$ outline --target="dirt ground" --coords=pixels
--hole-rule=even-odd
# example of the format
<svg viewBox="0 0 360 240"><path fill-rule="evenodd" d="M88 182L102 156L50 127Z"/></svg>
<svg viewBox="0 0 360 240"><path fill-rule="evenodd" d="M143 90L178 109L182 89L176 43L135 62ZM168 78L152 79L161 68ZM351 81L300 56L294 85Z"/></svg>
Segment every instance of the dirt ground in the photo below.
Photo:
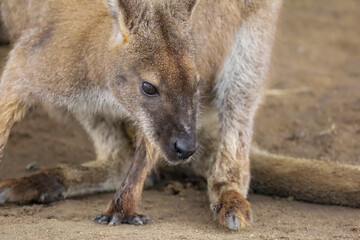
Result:
<svg viewBox="0 0 360 240"><path fill-rule="evenodd" d="M322 160L326 159L351 164L360 164L360 0L287 0L282 14L269 85L271 90L257 117L255 136L256 143L263 148L276 153ZM360 210L336 206L324 206L252 194L249 198L253 208L253 224L250 228L234 233L218 227L209 210L205 191L187 187L175 196L168 191L146 190L139 211L154 218L154 223L138 227L125 225L114 227L110 227L93 223L90 219L103 210L112 196L111 193L67 200L47 205L18 206L12 205L0 206L0 239L187 239L360 239ZM25 168L29 163L36 162L41 169L54 166L58 163L77 164L94 158L93 149L87 137L78 125L72 122L61 124L49 119L42 110L34 110L19 124L13 129L0 173L0 180L30 174ZM0 68L3 67L8 48L0 47Z"/></svg>

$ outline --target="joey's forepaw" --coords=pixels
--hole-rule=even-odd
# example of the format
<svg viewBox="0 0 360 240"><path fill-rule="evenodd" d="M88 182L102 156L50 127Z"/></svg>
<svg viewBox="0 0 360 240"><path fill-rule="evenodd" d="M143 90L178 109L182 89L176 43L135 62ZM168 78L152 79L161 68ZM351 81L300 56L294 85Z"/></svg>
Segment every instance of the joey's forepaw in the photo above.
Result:
<svg viewBox="0 0 360 240"><path fill-rule="evenodd" d="M62 178L59 174L55 174L55 172L47 171L49 172L43 172L27 177L6 180L0 183L0 204L7 203L25 204L30 203L47 203L63 199L63 194L66 190L66 188L62 182Z"/></svg>
<svg viewBox="0 0 360 240"><path fill-rule="evenodd" d="M239 193L235 191L228 191L221 194L219 200L220 201L212 206L215 213L218 221L222 226L226 227L231 230L238 230L245 227L250 225L251 219L251 210L249 202Z"/></svg>
<svg viewBox="0 0 360 240"><path fill-rule="evenodd" d="M115 225L125 224L136 225L143 225L148 223L149 222L153 222L153 219L145 215L133 214L135 215L126 216L124 217L119 214L116 213L111 215L103 214L96 216L93 220L98 223L106 224L114 226Z"/></svg>

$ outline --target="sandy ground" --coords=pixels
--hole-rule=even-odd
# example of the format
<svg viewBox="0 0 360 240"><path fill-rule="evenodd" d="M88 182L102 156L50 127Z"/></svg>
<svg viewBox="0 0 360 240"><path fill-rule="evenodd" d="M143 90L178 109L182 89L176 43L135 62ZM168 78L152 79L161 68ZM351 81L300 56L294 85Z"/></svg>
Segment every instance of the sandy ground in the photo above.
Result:
<svg viewBox="0 0 360 240"><path fill-rule="evenodd" d="M359 165L360 163L360 0L287 0L283 11L269 84L272 89L293 90L297 91L283 91L281 96L268 96L257 118L255 140L262 148L278 153L321 160L325 159ZM112 196L112 193L67 200L47 205L18 206L12 205L0 206L0 239L199 239L360 239L360 209L332 206L324 206L258 195L250 195L249 199L253 208L253 224L250 228L235 233L219 228L213 220L209 210L205 191L190 187L182 190L177 196L168 191L146 190L139 211L154 218L154 224L138 227L125 225L114 227L99 225L92 222L91 218L103 210ZM42 110L34 110L19 124L13 129L0 173L0 180L13 177L31 174L24 168L28 164L36 161L41 169L54 166L58 163L77 164L94 158L93 149L86 135L76 123L59 124L49 119ZM0 47L0 68L3 67L8 48Z"/></svg>

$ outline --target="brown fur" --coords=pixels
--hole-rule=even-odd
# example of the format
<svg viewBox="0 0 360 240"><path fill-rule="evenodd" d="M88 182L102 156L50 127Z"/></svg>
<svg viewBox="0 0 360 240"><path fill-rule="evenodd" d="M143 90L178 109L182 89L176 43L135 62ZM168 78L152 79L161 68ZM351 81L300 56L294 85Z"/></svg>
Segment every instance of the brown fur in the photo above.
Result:
<svg viewBox="0 0 360 240"><path fill-rule="evenodd" d="M250 178L250 168L249 155L254 115L261 100L269 65L281 0L229 0L219 1L201 0L171 1L155 0L151 1L83 0L51 0L42 5L40 1L3 0L1 4L2 19L12 39L17 39L2 77L0 88L2 95L0 102L0 137L0 158L8 137L11 126L22 117L28 107L39 104L69 112L82 124L93 140L97 155L97 159L78 168L63 167L64 197L113 189L116 181L122 180L130 159L135 159L105 216L101 216L96 220L113 224L122 223L143 223L148 219L141 215L133 216L145 178L153 163L162 158L173 164L181 162L174 150L174 140L184 135L188 141L195 142L198 127L208 133L215 130L215 135L211 139L215 144L205 158L193 164L195 173L207 179L211 206L221 206L214 213L219 222L234 230L249 223L250 206L246 200ZM138 144L134 154L126 143L123 122L130 118L134 123L143 143ZM144 80L157 87L158 93L157 97L149 97L142 94L140 87ZM204 113L200 114L200 103L208 109L216 109L211 115L218 118L217 124L211 126L202 120L209 117ZM2 188L0 194L0 200L7 201L9 190Z"/></svg>
<svg viewBox="0 0 360 240"><path fill-rule="evenodd" d="M130 216L135 215L136 206L140 198L142 192L143 184L148 173L153 164L151 161L151 158L147 157L146 156L145 142L138 143L142 146L138 146L135 155L134 160L130 168L124 181L121 186L117 191L113 200L106 211L106 215L113 215L117 213L118 217L124 218Z"/></svg>
<svg viewBox="0 0 360 240"><path fill-rule="evenodd" d="M253 148L251 159L252 159L252 189L257 192L285 197L293 196L296 199L317 203L341 205L356 207L360 207L360 167L337 163L335 162L304 159L299 159L271 154L260 150L256 148Z"/></svg>
<svg viewBox="0 0 360 240"><path fill-rule="evenodd" d="M3 157L5 145L6 145L10 132L11 127L15 122L20 120L25 113L25 108L24 103L20 102L16 95L11 92L14 91L10 88L6 89L0 89L0 101L5 104L0 105L0 112L4 117L0 119L0 136L4 136L0 140L0 164Z"/></svg>
<svg viewBox="0 0 360 240"><path fill-rule="evenodd" d="M220 197L218 205L213 206L217 211L219 222L222 226L226 226L229 224L225 221L230 218L228 216L234 215L238 217L239 221L237 224L241 226L234 225L234 228L243 228L250 225L251 217L251 210L250 205L242 195L237 192L233 191L229 191L227 192L223 192Z"/></svg>
<svg viewBox="0 0 360 240"><path fill-rule="evenodd" d="M65 190L64 180L63 169L59 168L53 168L55 169L46 170L34 175L27 177L14 179L10 179L5 181L0 184L0 189L10 189L7 193L7 201L22 204L35 202L42 203L46 203L62 199L65 197L60 194Z"/></svg>

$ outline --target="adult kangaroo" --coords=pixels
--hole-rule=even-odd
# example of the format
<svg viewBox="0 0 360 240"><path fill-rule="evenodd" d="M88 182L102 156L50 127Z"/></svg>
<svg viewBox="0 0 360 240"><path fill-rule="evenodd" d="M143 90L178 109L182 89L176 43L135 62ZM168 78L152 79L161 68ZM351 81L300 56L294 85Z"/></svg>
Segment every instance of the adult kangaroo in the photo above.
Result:
<svg viewBox="0 0 360 240"><path fill-rule="evenodd" d="M43 171L29 177L6 180L0 184L0 202L26 203L31 202L49 202L68 197L118 189L105 212L93 219L98 222L113 225L125 223L138 225L147 223L150 218L136 212L145 179L153 167L162 159L173 165L192 161L191 168L195 175L206 177L211 208L220 224L230 229L236 230L249 224L251 217L251 207L246 199L250 180L250 165L249 158L254 116L263 95L280 8L282 0L227 0L221 1L199 0L131 0L59 0L37 1L3 0L0 4L2 27L14 45L2 76L0 86L0 162L13 124L21 119L29 107L40 104L50 111L68 112L82 125L93 141L97 158L78 167L61 166ZM129 120L135 128L135 135L130 132ZM258 151L260 157L270 156ZM133 140L135 147L128 141Z"/></svg>

